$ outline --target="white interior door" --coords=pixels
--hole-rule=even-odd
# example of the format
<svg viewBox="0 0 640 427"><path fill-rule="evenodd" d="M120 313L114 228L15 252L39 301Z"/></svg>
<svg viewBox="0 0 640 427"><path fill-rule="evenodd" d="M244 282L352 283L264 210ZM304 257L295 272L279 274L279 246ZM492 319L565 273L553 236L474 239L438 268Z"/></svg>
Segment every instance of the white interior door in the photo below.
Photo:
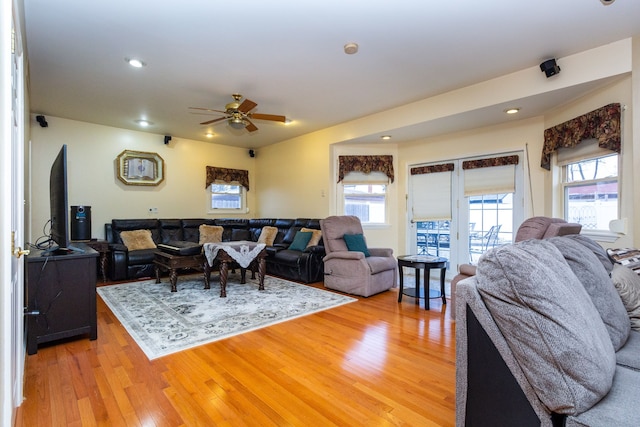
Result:
<svg viewBox="0 0 640 427"><path fill-rule="evenodd" d="M4 202L0 214L0 235L3 243L0 247L2 283L10 283L10 286L2 286L0 300L2 305L1 357L0 392L2 399L2 425L12 425L15 414L15 409L22 401L22 389L25 353L23 311L24 304L23 283L24 268L22 247L24 243L24 80L22 45L13 2L9 0L2 0L2 24L0 28L11 28L11 32L3 30L0 36L2 48L0 54L1 72L0 98L2 102L0 113L3 144L0 167L2 175L0 190Z"/></svg>

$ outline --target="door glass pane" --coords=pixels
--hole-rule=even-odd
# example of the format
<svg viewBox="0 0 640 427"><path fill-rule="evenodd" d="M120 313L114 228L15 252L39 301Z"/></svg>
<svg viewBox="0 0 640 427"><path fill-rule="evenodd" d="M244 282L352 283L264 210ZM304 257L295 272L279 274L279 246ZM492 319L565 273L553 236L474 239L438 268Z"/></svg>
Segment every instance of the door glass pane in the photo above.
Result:
<svg viewBox="0 0 640 427"><path fill-rule="evenodd" d="M483 253L492 248L499 245L512 242L513 234L513 193L507 193L505 194L489 194L468 197L469 219L469 254L471 263L476 264Z"/></svg>
<svg viewBox="0 0 640 427"><path fill-rule="evenodd" d="M417 246L417 254L422 255L429 255L442 257L450 259L450 221L446 220L440 221L425 221L417 222L417 234L416 238Z"/></svg>

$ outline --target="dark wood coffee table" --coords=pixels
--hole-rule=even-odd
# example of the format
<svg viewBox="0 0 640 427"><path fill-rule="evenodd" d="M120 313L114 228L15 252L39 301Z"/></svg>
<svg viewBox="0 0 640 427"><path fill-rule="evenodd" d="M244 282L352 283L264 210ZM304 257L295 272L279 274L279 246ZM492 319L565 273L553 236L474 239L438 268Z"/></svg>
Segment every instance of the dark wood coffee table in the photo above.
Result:
<svg viewBox="0 0 640 427"><path fill-rule="evenodd" d="M229 265L239 264L241 272L241 284L246 284L246 269L250 268L254 276L257 266L259 285L259 290L264 290L264 278L266 271L266 262L265 264L266 250L265 245L249 241L230 241L232 242L206 243L203 246L203 250L207 258L212 264L219 263L220 296L222 298L226 297L226 286L227 282ZM242 252L243 256L237 256Z"/></svg>
<svg viewBox="0 0 640 427"><path fill-rule="evenodd" d="M171 286L171 292L176 292L177 274L177 270L189 268L197 269L203 271L204 275L204 289L210 289L210 269L209 264L203 254L189 255L176 255L161 251L156 251L154 255L154 259L156 278L156 283L161 283L160 274L161 269L169 271L170 282Z"/></svg>

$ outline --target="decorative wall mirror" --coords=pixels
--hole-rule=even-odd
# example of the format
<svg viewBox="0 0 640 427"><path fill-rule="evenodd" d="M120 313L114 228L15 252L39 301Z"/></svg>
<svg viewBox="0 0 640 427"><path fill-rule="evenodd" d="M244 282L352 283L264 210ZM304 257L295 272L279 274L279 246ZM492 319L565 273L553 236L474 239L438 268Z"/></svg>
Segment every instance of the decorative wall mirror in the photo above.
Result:
<svg viewBox="0 0 640 427"><path fill-rule="evenodd" d="M164 179L164 164L163 160L157 153L126 150L119 154L116 160L117 176L120 181L127 185L155 186L161 183Z"/></svg>

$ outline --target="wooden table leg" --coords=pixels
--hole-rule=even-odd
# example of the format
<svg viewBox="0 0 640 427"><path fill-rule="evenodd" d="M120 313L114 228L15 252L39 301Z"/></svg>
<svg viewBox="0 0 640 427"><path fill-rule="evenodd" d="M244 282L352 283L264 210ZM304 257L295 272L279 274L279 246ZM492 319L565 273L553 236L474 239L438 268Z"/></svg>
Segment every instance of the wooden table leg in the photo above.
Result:
<svg viewBox="0 0 640 427"><path fill-rule="evenodd" d="M415 268L415 304L419 305L420 293L420 270L419 268ZM427 298L425 304L425 308L428 309L428 300ZM425 289L426 291L426 286Z"/></svg>
<svg viewBox="0 0 640 427"><path fill-rule="evenodd" d="M403 266L399 266L399 289L398 302L400 303L402 300L404 288L403 277Z"/></svg>
<svg viewBox="0 0 640 427"><path fill-rule="evenodd" d="M107 254L106 252L102 252L101 254L100 252L100 270L102 275L103 281L104 282L108 281L107 280L106 272L107 268Z"/></svg>
<svg viewBox="0 0 640 427"><path fill-rule="evenodd" d="M203 267L203 271L205 286L203 288L207 290L210 289L210 273L211 269L209 264L206 258L204 260Z"/></svg>
<svg viewBox="0 0 640 427"><path fill-rule="evenodd" d="M266 271L266 263L264 254L259 254L258 270L259 286L259 290L264 290L264 278Z"/></svg>
<svg viewBox="0 0 640 427"><path fill-rule="evenodd" d="M171 292L177 292L177 271L175 268L171 268L170 271L170 276Z"/></svg>
<svg viewBox="0 0 640 427"><path fill-rule="evenodd" d="M424 294L425 306L425 310L430 310L430 268L425 267L424 280Z"/></svg>
<svg viewBox="0 0 640 427"><path fill-rule="evenodd" d="M441 295L443 303L444 304L446 304L445 287L445 281L446 271L446 267L441 269L440 281L441 289Z"/></svg>
<svg viewBox="0 0 640 427"><path fill-rule="evenodd" d="M220 279L220 297L223 298L227 296L226 293L226 286L228 274L228 262L224 259L223 258L220 262L219 281Z"/></svg>
<svg viewBox="0 0 640 427"><path fill-rule="evenodd" d="M154 283L158 284L161 283L160 276L160 268L158 264L156 264L155 267L156 282Z"/></svg>

